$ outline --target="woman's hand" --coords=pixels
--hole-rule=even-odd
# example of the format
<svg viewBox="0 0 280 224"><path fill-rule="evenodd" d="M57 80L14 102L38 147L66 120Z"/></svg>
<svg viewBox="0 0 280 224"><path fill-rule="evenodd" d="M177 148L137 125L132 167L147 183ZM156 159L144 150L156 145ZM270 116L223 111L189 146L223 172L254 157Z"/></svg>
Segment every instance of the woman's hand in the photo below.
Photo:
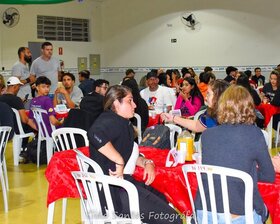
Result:
<svg viewBox="0 0 280 224"><path fill-rule="evenodd" d="M109 171L109 175L112 176L119 178L123 178L124 164L116 164L116 170L114 171L113 172L110 168Z"/></svg>
<svg viewBox="0 0 280 224"><path fill-rule="evenodd" d="M172 122L173 120L173 115L168 113L161 113L161 115L160 115L162 120L165 122Z"/></svg>
<svg viewBox="0 0 280 224"><path fill-rule="evenodd" d="M152 163L147 163L144 167L144 168L143 180L147 179L146 180L145 184L148 185L149 185L154 181L155 177L155 171L154 164Z"/></svg>

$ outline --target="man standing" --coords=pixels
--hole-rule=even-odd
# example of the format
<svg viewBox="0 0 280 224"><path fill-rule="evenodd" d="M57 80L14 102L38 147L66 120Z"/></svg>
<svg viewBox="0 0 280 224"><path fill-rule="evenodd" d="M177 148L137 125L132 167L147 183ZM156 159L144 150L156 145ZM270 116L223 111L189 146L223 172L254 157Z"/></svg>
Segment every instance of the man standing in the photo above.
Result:
<svg viewBox="0 0 280 224"><path fill-rule="evenodd" d="M140 92L141 97L145 100L149 107L149 109L154 109L158 113L164 112L162 111L168 112L171 110L172 106L172 102L171 95L167 87L162 86L158 85L159 81L157 74L158 73L150 72L146 75L146 79L148 87L144 89Z"/></svg>
<svg viewBox="0 0 280 224"><path fill-rule="evenodd" d="M109 82L107 80L101 79L99 79L95 81L93 85L93 92L83 98L80 104L80 109L91 113L94 121L103 111L103 102L105 94L109 86Z"/></svg>
<svg viewBox="0 0 280 224"><path fill-rule="evenodd" d="M50 88L50 92L49 96L52 97L56 89L57 89L58 77L60 74L60 64L59 60L53 57L52 58L53 51L53 47L51 43L49 42L44 42L41 47L41 51L42 55L36 59L34 61L31 66L30 72L31 74L37 76L35 77L45 76L50 80L52 84Z"/></svg>
<svg viewBox="0 0 280 224"><path fill-rule="evenodd" d="M265 78L261 73L261 69L260 67L256 67L254 70L255 74L256 75L252 76L252 80L258 85L256 86L263 86L265 83Z"/></svg>
<svg viewBox="0 0 280 224"><path fill-rule="evenodd" d="M20 47L18 50L18 54L19 60L14 64L12 68L11 75L15 77L18 77L20 81L23 85L21 85L19 91L17 95L19 97L24 101L30 100L32 98L31 91L30 83L34 83L35 81L35 77L34 75L30 75L29 68L30 63L31 65L32 60L32 56L30 51L29 48L25 47Z"/></svg>
<svg viewBox="0 0 280 224"><path fill-rule="evenodd" d="M62 77L62 81L63 87L60 87L55 90L55 92L53 100L54 107L58 104L64 103L67 107L68 108L72 109L73 108L78 108L83 97L83 93L82 93L81 89L76 86L75 85L75 76L71 73L63 73Z"/></svg>
<svg viewBox="0 0 280 224"><path fill-rule="evenodd" d="M84 70L79 72L79 79L80 83L79 87L82 91L84 96L88 95L91 91L92 93L92 88L94 81L94 79L90 78L90 71L86 70Z"/></svg>

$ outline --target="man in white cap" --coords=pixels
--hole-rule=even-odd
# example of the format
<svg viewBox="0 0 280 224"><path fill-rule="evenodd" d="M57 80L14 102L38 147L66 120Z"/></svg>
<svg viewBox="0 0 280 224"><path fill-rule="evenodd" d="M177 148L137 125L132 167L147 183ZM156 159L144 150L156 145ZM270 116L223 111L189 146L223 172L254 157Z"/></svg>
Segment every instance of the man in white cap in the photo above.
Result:
<svg viewBox="0 0 280 224"><path fill-rule="evenodd" d="M4 102L12 108L14 108L19 111L19 113L24 131L29 132L33 131L37 129L36 125L32 119L29 119L25 111L24 105L20 97L16 96L21 86L23 85L20 80L16 77L10 77L7 81L7 88L6 93L0 96L0 102ZM28 138L24 138L22 144L22 148L25 149L27 145L28 141ZM15 127L15 133L19 133L17 127Z"/></svg>

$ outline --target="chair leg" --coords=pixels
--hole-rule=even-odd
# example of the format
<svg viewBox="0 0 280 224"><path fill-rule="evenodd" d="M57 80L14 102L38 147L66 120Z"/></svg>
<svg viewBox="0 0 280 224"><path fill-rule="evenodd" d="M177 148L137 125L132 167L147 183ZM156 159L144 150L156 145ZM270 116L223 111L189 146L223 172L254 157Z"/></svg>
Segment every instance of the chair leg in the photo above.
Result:
<svg viewBox="0 0 280 224"><path fill-rule="evenodd" d="M4 155L3 162L3 174L5 179L6 189L8 192L9 190L9 185L8 180L7 169L5 156Z"/></svg>
<svg viewBox="0 0 280 224"><path fill-rule="evenodd" d="M275 146L277 149L278 145L279 137L280 126L280 122L278 122L277 129L275 136Z"/></svg>
<svg viewBox="0 0 280 224"><path fill-rule="evenodd" d="M47 224L53 224L54 213L55 203L56 202L52 202L50 205L49 203L48 210Z"/></svg>
<svg viewBox="0 0 280 224"><path fill-rule="evenodd" d="M63 198L62 201L62 224L65 224L66 219L66 215L67 203L67 198Z"/></svg>
<svg viewBox="0 0 280 224"><path fill-rule="evenodd" d="M86 223L86 216L83 209L82 200L80 200L80 204L81 216L81 221L82 223Z"/></svg>
<svg viewBox="0 0 280 224"><path fill-rule="evenodd" d="M13 152L14 162L14 166L18 166L19 164L19 155L21 150L22 140L22 139L15 135L14 134L13 143Z"/></svg>
<svg viewBox="0 0 280 224"><path fill-rule="evenodd" d="M53 140L51 139L47 139L46 142L47 146L46 144L46 148L47 152L46 151L47 155L47 162L49 165L49 162L53 154L53 145L54 147Z"/></svg>
<svg viewBox="0 0 280 224"><path fill-rule="evenodd" d="M1 165L0 170L0 177L2 189L3 194L4 206L5 213L9 212L8 211L8 206L7 193L6 189L5 182L2 170L2 164L0 164Z"/></svg>
<svg viewBox="0 0 280 224"><path fill-rule="evenodd" d="M40 155L41 143L41 139L38 138L37 149L37 167L39 167L40 163Z"/></svg>

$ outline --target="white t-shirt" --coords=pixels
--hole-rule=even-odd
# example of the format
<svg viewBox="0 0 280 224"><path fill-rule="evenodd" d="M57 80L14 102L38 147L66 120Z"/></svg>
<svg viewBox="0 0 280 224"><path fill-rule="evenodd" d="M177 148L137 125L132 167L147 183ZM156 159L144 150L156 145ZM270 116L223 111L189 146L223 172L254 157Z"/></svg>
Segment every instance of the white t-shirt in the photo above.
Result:
<svg viewBox="0 0 280 224"><path fill-rule="evenodd" d="M162 113L164 104L168 107L168 106L172 106L171 94L167 87L159 86L158 85L158 89L155 91L150 91L148 87L144 89L140 92L141 97L146 101L149 106L150 104L150 98L155 97L156 99L155 104L154 102L154 107L156 111L156 113Z"/></svg>
<svg viewBox="0 0 280 224"><path fill-rule="evenodd" d="M76 86L75 87L74 85L73 90L70 94L70 97L73 102L74 102L75 106L75 107L79 107L81 101L83 97L83 93L82 93L81 89ZM61 102L61 103L66 105L66 101L64 95L60 93L59 93L57 97L59 102Z"/></svg>
<svg viewBox="0 0 280 224"><path fill-rule="evenodd" d="M58 77L58 73L60 66L59 60L53 57L49 58L51 59L47 61L42 59L42 57L38 57L38 58L34 60L31 66L30 73L31 74L35 74L36 77L45 76L51 81L50 94L54 94L55 90L57 89Z"/></svg>
<svg viewBox="0 0 280 224"><path fill-rule="evenodd" d="M27 79L30 75L29 69L27 65L25 65L19 61L17 61L13 66L12 68L11 75L17 77L21 80L23 80ZM19 91L17 95L19 97L23 100L28 93L28 99L32 99L31 90L30 84L28 83L25 84L21 86Z"/></svg>

